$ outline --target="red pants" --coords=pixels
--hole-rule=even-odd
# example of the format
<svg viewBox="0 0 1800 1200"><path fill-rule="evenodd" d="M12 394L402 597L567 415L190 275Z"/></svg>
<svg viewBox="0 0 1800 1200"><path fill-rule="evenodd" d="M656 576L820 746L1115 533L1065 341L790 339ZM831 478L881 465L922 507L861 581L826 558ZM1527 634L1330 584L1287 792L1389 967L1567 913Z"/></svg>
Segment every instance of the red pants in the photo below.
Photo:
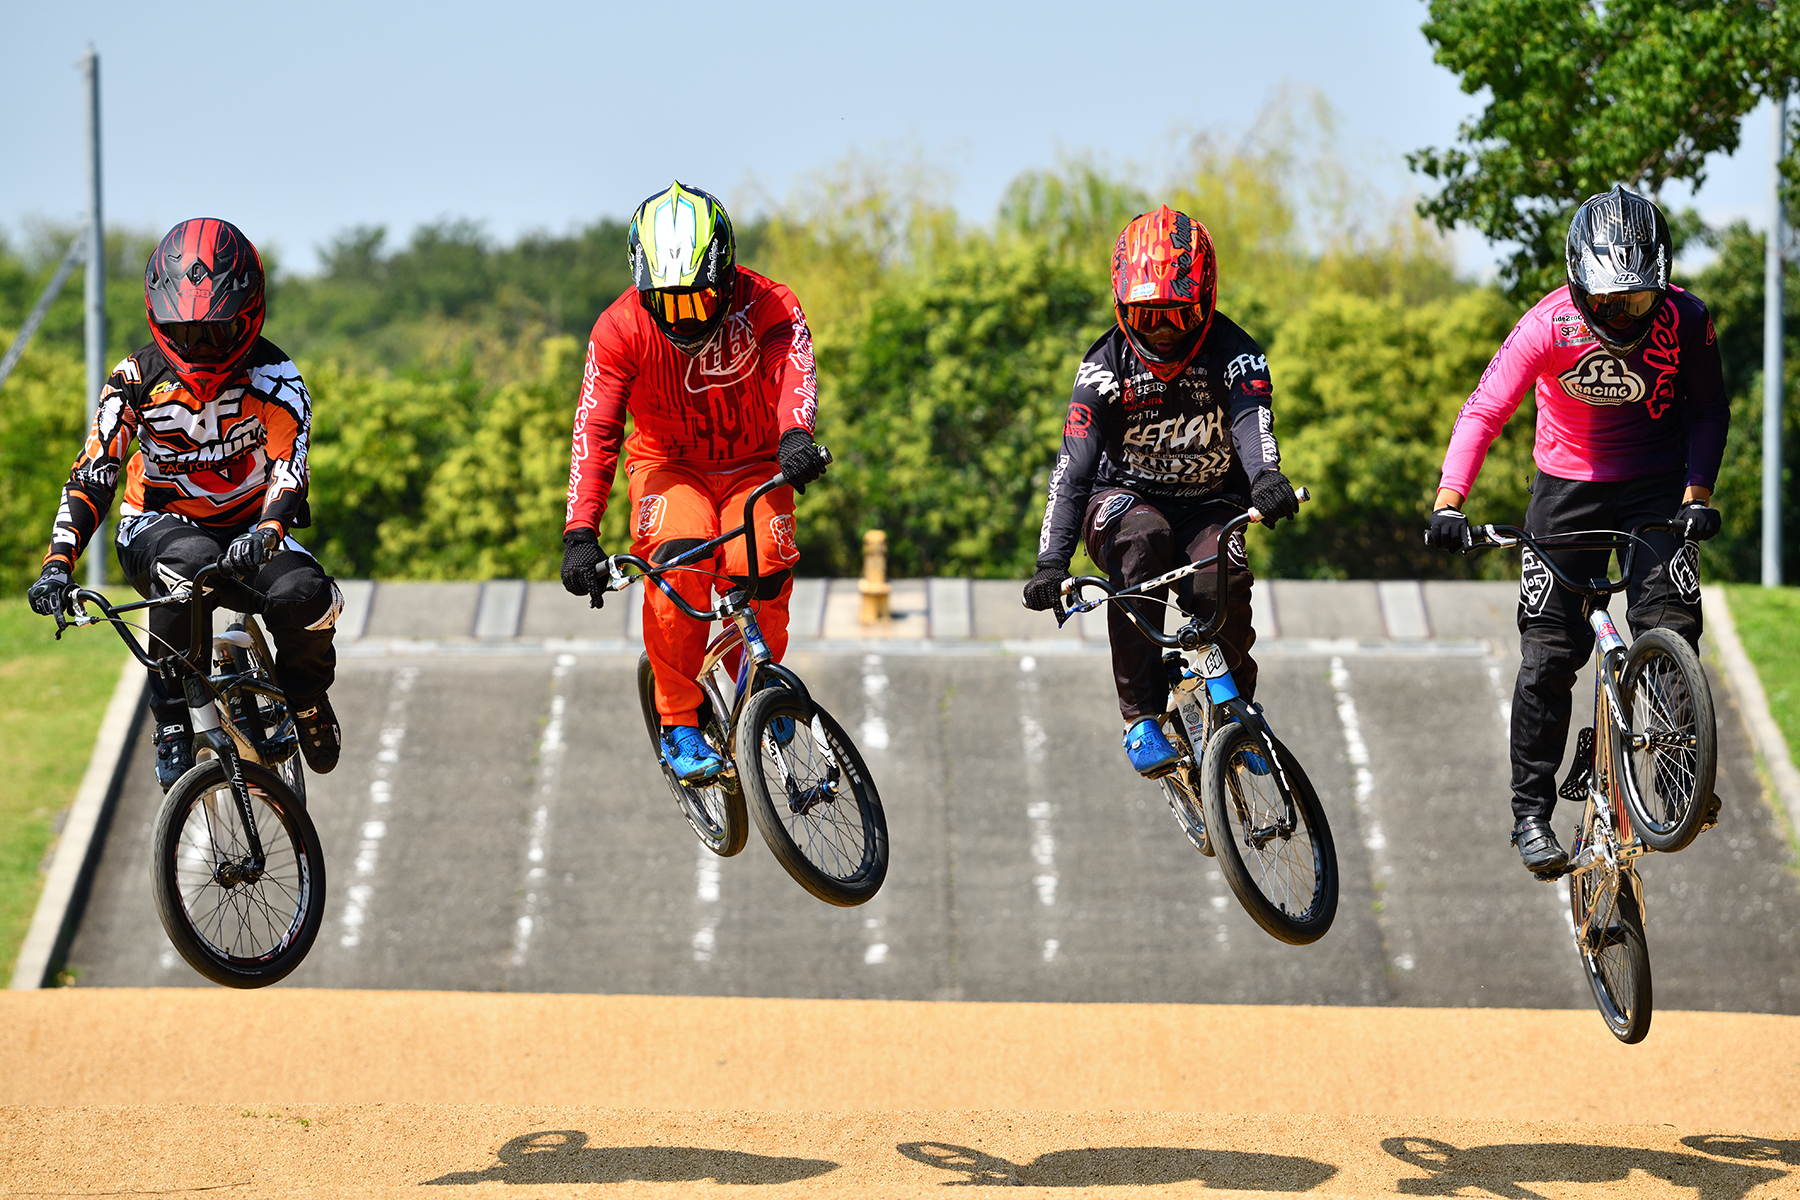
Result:
<svg viewBox="0 0 1800 1200"><path fill-rule="evenodd" d="M672 543L698 544L740 524L747 495L781 469L772 459L734 470L710 473L700 465L651 461L631 464L628 469L634 555L657 562L658 550ZM645 647L655 672L657 709L664 725L695 725L702 694L695 680L704 656L710 626L686 615L654 585L645 588L643 627ZM759 602L756 621L776 662L782 659L787 645L792 570L799 556L794 533L794 493L783 486L759 500L753 513L760 578L787 573L774 597ZM674 570L663 577L695 609L711 608L713 591L724 592L732 585L724 576L746 577L748 565L744 538L740 536L710 558L695 561L696 570ZM677 545L662 557L673 557L685 547Z"/></svg>

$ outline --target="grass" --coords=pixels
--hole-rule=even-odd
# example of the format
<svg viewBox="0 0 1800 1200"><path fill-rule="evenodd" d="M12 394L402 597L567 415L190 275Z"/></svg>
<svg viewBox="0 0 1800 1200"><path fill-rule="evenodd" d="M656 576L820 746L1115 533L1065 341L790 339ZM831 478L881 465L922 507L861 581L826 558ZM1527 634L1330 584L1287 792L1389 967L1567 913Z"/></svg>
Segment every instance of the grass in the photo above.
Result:
<svg viewBox="0 0 1800 1200"><path fill-rule="evenodd" d="M23 599L0 600L0 971L0 982L9 979L44 880L40 869L53 838L53 821L72 801L90 757L104 711L117 684L126 652L111 630L94 628L71 631L59 642L53 640L54 623L32 614Z"/></svg>
<svg viewBox="0 0 1800 1200"><path fill-rule="evenodd" d="M1791 755L1800 756L1800 587L1768 588L1752 585L1733 585L1727 590L1731 614L1748 659L1756 666L1774 718L1786 740Z"/></svg>

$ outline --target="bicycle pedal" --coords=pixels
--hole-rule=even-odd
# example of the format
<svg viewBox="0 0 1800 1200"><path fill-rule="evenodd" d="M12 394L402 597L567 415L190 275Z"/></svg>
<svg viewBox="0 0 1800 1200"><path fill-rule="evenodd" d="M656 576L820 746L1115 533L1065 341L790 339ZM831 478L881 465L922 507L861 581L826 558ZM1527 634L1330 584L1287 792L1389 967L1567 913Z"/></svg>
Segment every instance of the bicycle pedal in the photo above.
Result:
<svg viewBox="0 0 1800 1200"><path fill-rule="evenodd" d="M1534 877L1539 881L1545 883L1555 883L1569 873L1566 867L1555 871L1534 872Z"/></svg>

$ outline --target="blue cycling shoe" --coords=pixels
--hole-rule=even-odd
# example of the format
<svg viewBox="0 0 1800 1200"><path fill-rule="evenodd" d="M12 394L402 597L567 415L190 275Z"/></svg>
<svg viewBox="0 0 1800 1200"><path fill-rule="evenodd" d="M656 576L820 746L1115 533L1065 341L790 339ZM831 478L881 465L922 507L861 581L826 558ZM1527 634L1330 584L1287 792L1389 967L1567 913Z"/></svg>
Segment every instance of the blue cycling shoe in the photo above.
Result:
<svg viewBox="0 0 1800 1200"><path fill-rule="evenodd" d="M724 770L724 760L705 739L696 726L675 726L664 731L661 740L661 758L680 781L687 783L705 783L715 778Z"/></svg>
<svg viewBox="0 0 1800 1200"><path fill-rule="evenodd" d="M1172 771L1181 758L1180 752L1167 740L1156 718L1144 718L1132 725L1124 734L1123 744L1133 768L1147 778L1157 778Z"/></svg>

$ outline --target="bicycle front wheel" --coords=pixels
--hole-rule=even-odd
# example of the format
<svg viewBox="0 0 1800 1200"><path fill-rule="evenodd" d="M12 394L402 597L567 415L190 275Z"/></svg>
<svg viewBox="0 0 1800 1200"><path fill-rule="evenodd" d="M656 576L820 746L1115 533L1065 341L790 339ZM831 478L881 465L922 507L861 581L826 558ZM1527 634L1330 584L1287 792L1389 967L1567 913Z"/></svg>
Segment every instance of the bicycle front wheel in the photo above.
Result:
<svg viewBox="0 0 1800 1200"><path fill-rule="evenodd" d="M705 784L692 785L681 782L662 760L660 719L655 703L654 671L647 654L641 654L638 669L640 704L651 746L666 782L681 812L703 844L715 854L725 858L739 854L747 842L748 822L740 781L728 772ZM699 713L699 726L705 739L722 755L726 752L729 712L711 678L699 681L705 698Z"/></svg>
<svg viewBox="0 0 1800 1200"><path fill-rule="evenodd" d="M1705 820L1716 774L1716 730L1710 689L1696 654L1683 638L1669 630L1658 628L1647 631L1633 643L1620 680L1620 695L1632 732L1648 739L1640 750L1618 745L1622 788L1636 834L1652 849L1661 852L1679 851L1692 842Z"/></svg>
<svg viewBox="0 0 1800 1200"><path fill-rule="evenodd" d="M1332 925L1338 901L1338 867L1330 830L1312 785L1285 745L1271 735L1279 764L1267 763L1268 750L1259 736L1243 723L1233 721L1222 726L1209 741L1202 769L1204 806L1211 841L1228 884L1252 919L1275 939L1300 946L1320 939Z"/></svg>
<svg viewBox="0 0 1800 1200"><path fill-rule="evenodd" d="M283 979L303 961L322 926L325 901L325 859L314 827L298 799L275 772L250 762L241 763L255 828L263 851L260 862L252 852L250 838L222 762L214 758L187 772L165 796L154 833L152 879L157 911L170 941L192 968L215 983L234 988L263 987Z"/></svg>
<svg viewBox="0 0 1800 1200"><path fill-rule="evenodd" d="M845 731L822 707L808 705L789 687L771 687L756 693L739 717L736 746L739 774L750 803L750 811L772 852L790 876L812 895L834 905L849 907L869 901L883 884L888 864L888 833L880 800L867 768Z"/></svg>
<svg viewBox="0 0 1800 1200"><path fill-rule="evenodd" d="M1624 1043L1635 1044L1647 1036L1652 1014L1652 986L1648 952L1641 912L1634 889L1622 872L1602 861L1570 879L1570 894L1577 948L1598 1009L1610 1032ZM1591 818L1587 829L1577 843L1577 855L1596 832L1596 822Z"/></svg>

